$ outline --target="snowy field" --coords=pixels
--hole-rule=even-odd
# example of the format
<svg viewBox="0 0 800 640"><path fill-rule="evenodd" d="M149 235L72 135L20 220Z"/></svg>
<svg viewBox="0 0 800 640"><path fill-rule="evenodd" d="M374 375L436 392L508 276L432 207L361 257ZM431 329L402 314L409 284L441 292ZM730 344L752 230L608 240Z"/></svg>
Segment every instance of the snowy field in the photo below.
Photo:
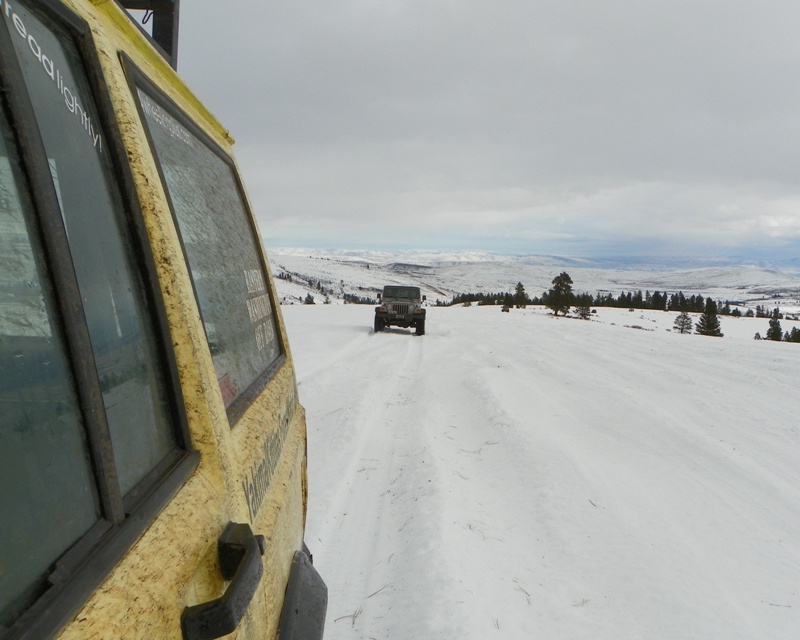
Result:
<svg viewBox="0 0 800 640"><path fill-rule="evenodd" d="M592 321L554 318L538 307L501 313L497 307L428 308L427 335L418 338L402 328L372 333L372 306L336 305L283 306L309 430L310 502L306 538L329 589L326 639L508 639L795 640L800 631L800 345L752 340L755 331L766 334L768 320L722 318L723 339L670 332L675 313L599 309Z"/></svg>

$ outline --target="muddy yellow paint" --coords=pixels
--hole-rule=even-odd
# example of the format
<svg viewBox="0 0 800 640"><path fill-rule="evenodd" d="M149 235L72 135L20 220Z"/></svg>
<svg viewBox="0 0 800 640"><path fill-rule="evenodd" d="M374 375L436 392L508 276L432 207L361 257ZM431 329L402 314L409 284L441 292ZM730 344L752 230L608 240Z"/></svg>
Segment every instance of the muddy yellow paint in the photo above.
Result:
<svg viewBox="0 0 800 640"><path fill-rule="evenodd" d="M289 420L282 452L253 522L244 491L250 471L258 465L268 439L279 428L289 399L297 392L291 353L286 345L286 359L264 390L233 426L229 425L177 232L120 57L122 52L228 154L234 140L126 17L118 5L110 0L63 0L65 4L89 24L132 173L145 226L155 260L193 446L200 454L200 465L58 637L64 640L103 638L181 638L180 617L184 607L216 598L225 591L217 560L217 540L228 521L249 522L254 532L267 538L262 582L240 627L230 638L274 638L293 552L301 547L307 499L305 414L299 403ZM279 307L274 305L281 336L286 335Z"/></svg>

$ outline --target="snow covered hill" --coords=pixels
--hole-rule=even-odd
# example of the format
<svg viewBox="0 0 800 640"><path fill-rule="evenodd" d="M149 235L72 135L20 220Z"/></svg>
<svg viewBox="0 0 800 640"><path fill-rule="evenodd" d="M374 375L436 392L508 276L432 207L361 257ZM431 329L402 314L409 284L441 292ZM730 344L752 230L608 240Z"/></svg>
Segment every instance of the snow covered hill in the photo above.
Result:
<svg viewBox="0 0 800 640"><path fill-rule="evenodd" d="M332 640L441 638L709 640L796 639L800 628L800 364L800 345L751 340L755 331L766 332L767 320L722 319L723 339L669 332L675 313L600 309L592 321L553 317L538 307L502 313L495 307L428 308L427 335L418 338L399 328L373 334L371 306L330 304L283 306L308 425L310 498L306 538L330 590L326 637ZM362 282L382 282L368 274Z"/></svg>
<svg viewBox="0 0 800 640"><path fill-rule="evenodd" d="M666 265L654 262L649 266L640 261L632 264L570 259L546 256L499 256L485 253L441 254L414 252L356 252L273 249L268 252L273 273L278 279L279 294L284 303L302 302L310 293L317 303L342 301L344 294L374 298L385 284L415 284L421 287L431 303L449 301L455 293L513 291L516 284L522 282L528 294L538 296L551 287L552 278L566 270L573 279L575 291L620 293L640 291L683 292L686 296L695 295L710 296L717 300L738 300L751 307L759 304L769 307L780 306L783 311L800 312L800 276L790 269L780 271L762 266L730 264L689 268L679 263Z"/></svg>

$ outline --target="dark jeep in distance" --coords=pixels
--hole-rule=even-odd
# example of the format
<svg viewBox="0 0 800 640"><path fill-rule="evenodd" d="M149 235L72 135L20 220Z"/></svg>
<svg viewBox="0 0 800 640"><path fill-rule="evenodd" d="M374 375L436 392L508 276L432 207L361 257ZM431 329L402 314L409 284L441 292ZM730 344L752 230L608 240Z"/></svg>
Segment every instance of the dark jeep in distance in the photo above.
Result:
<svg viewBox="0 0 800 640"><path fill-rule="evenodd" d="M385 286L382 295L378 295L382 305L375 308L374 331L379 332L388 326L415 327L417 335L424 335L425 329L426 310L421 306L426 297L422 295L419 287L407 286Z"/></svg>

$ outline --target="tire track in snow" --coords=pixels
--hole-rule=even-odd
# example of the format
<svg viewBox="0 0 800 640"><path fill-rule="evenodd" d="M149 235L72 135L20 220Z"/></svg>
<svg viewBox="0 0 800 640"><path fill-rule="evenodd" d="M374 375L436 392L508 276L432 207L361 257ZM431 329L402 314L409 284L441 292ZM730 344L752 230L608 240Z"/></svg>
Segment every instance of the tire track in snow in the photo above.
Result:
<svg viewBox="0 0 800 640"><path fill-rule="evenodd" d="M384 605L391 602L393 572L407 570L407 558L417 552L403 545L403 531L414 524L415 510L408 505L419 498L417 485L418 467L425 458L425 440L409 439L408 432L421 426L414 416L416 381L423 358L424 340L399 331L388 331L381 335L365 334L347 346L347 363L368 374L360 377L357 390L339 390L340 398L356 401L326 416L309 416L317 430L346 432L349 439L346 446L347 453L337 486L325 496L325 515L308 524L325 551L321 572L327 566L340 577L337 594L330 600L328 626L337 638L358 638L362 629L389 628L381 620L386 613ZM324 372L328 385L335 384L336 371ZM371 523L368 531L363 530L364 521Z"/></svg>

